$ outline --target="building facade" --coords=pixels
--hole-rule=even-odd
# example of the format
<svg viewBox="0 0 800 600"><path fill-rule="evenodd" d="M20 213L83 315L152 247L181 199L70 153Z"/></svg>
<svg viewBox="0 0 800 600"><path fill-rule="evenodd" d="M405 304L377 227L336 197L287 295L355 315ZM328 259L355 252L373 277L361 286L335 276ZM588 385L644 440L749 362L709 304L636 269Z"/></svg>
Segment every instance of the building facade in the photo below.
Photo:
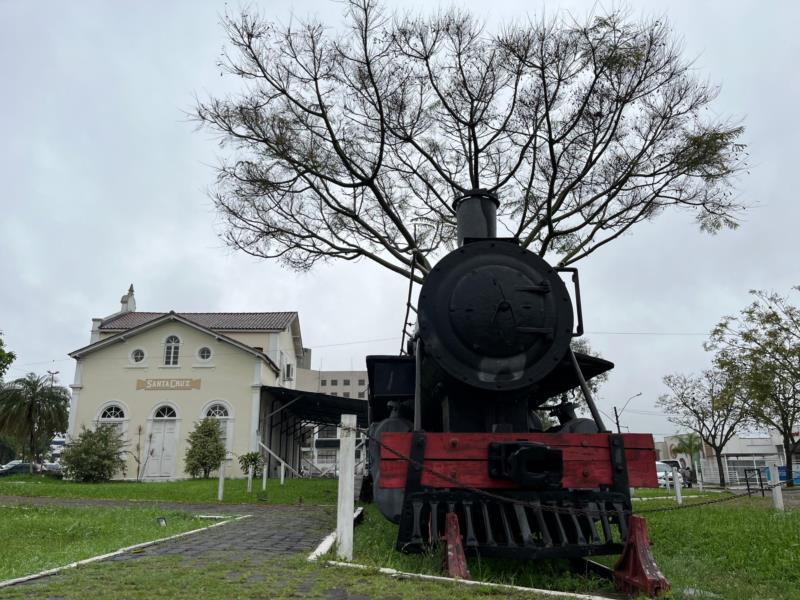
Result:
<svg viewBox="0 0 800 600"><path fill-rule="evenodd" d="M303 348L298 315L294 312L248 313L168 313L137 312L132 286L122 298L120 311L104 318L92 319L90 343L69 355L77 361L71 401L68 437L75 438L82 428L90 429L101 423L117 426L126 442L126 468L123 477L130 479L167 480L187 477L184 466L188 435L200 420L211 417L220 421L227 452L226 474L242 475L236 457L247 452L260 450L259 442L266 443L271 423L265 400L265 390L272 388L295 388L298 362L303 360ZM299 465L299 450L295 464Z"/></svg>
<svg viewBox="0 0 800 600"><path fill-rule="evenodd" d="M366 370L358 371L329 371L298 368L297 389L326 394L334 397L349 398L361 400L366 404L368 387ZM341 431L335 424L325 424L311 427L307 430L302 445L302 469L311 476L335 476L338 460L339 439ZM357 471L362 472L365 463L366 447L363 443L363 436L359 436L356 453ZM310 357L310 351L306 350L305 356Z"/></svg>
<svg viewBox="0 0 800 600"><path fill-rule="evenodd" d="M748 476L752 482L755 476L753 469L763 470L773 464L786 465L785 455L780 437L775 431L745 432L734 435L721 452L723 474L728 485L744 485ZM699 454L699 463L695 460L694 468L698 470L698 475L704 482L716 485L720 483L720 475L715 453L711 447L703 442ZM691 459L687 454L678 452L676 448L680 446L680 436L666 436L663 441L655 443L659 459L677 459L683 465L691 465Z"/></svg>

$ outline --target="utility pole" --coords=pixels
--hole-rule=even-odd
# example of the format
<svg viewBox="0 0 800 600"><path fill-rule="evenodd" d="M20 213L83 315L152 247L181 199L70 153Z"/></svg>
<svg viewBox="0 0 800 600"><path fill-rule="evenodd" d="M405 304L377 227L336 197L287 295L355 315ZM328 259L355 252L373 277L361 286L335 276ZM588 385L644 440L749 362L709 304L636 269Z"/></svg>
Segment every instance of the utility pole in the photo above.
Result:
<svg viewBox="0 0 800 600"><path fill-rule="evenodd" d="M50 387L51 391L54 385L54 376L60 373L59 371L52 371L48 370L47 372L50 376L51 381L50 382Z"/></svg>

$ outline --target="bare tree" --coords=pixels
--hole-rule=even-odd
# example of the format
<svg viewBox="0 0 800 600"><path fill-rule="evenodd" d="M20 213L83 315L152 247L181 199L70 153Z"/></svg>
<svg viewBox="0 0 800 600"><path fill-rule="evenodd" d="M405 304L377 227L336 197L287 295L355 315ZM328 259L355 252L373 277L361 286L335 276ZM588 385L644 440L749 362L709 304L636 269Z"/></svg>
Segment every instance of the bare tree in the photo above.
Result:
<svg viewBox="0 0 800 600"><path fill-rule="evenodd" d="M787 485L794 486L793 469L793 456L800 448L800 438L795 437L800 425L800 308L793 305L787 297L761 291L750 291L755 300L737 315L724 317L714 329L705 349L716 351L716 362L720 367L737 374L740 384L747 394L749 412L755 422L775 429L781 437L786 461Z"/></svg>
<svg viewBox="0 0 800 600"><path fill-rule="evenodd" d="M704 442L713 449L716 459L721 487L726 485L722 459L722 450L746 420L748 415L745 404L734 382L727 373L720 370L706 370L698 377L675 374L664 377L664 382L669 389L669 393L659 397L656 404L663 409L671 422L697 433Z"/></svg>
<svg viewBox="0 0 800 600"><path fill-rule="evenodd" d="M590 16L582 24L566 17L512 25L494 34L466 12L452 11L425 18L389 16L375 0L350 0L346 5L346 29L337 36L319 22L278 27L249 10L222 20L230 45L219 66L246 83L241 94L200 101L195 115L230 152L219 168L214 197L229 245L259 257L278 258L293 269L306 270L322 259L367 259L420 281L455 237L453 198L478 187L496 192L502 201L499 213L501 233L518 238L523 246L564 265L575 262L672 206L690 210L706 232L735 226L743 205L734 196L730 184L742 164L741 127L709 116L707 109L719 90L697 78L665 20L634 22L623 10Z"/></svg>

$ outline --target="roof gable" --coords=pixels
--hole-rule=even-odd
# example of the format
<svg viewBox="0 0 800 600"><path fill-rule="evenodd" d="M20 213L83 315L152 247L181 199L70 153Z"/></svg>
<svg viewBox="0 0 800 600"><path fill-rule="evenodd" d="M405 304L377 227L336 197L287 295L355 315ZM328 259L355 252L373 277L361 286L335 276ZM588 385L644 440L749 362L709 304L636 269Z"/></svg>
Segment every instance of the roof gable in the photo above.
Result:
<svg viewBox="0 0 800 600"><path fill-rule="evenodd" d="M69 356L76 359L133 337L168 322L178 322L209 335L220 341L227 343L263 360L276 374L280 374L280 369L266 354L221 333L213 330L174 312L169 312L149 319L137 326L127 329L72 352ZM152 315L157 313L143 313ZM142 314L140 313L128 313L132 314Z"/></svg>

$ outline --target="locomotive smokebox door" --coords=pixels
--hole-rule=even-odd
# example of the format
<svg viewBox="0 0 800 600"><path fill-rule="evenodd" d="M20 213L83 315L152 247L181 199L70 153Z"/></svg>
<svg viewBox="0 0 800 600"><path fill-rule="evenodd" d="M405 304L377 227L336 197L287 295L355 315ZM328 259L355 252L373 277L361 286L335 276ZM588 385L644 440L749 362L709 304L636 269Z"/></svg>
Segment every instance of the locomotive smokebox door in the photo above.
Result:
<svg viewBox="0 0 800 600"><path fill-rule="evenodd" d="M504 479L513 481L524 488L537 489L560 488L563 475L563 464L562 451L543 444L531 442L494 442L489 444L488 457L489 476L494 479Z"/></svg>
<svg viewBox="0 0 800 600"><path fill-rule="evenodd" d="M482 240L469 243L443 258L430 273L421 291L418 312L419 331L427 354L454 380L478 389L502 394L523 389L539 381L556 367L569 348L574 323L572 303L566 287L556 271L541 258L510 241L498 240Z"/></svg>

